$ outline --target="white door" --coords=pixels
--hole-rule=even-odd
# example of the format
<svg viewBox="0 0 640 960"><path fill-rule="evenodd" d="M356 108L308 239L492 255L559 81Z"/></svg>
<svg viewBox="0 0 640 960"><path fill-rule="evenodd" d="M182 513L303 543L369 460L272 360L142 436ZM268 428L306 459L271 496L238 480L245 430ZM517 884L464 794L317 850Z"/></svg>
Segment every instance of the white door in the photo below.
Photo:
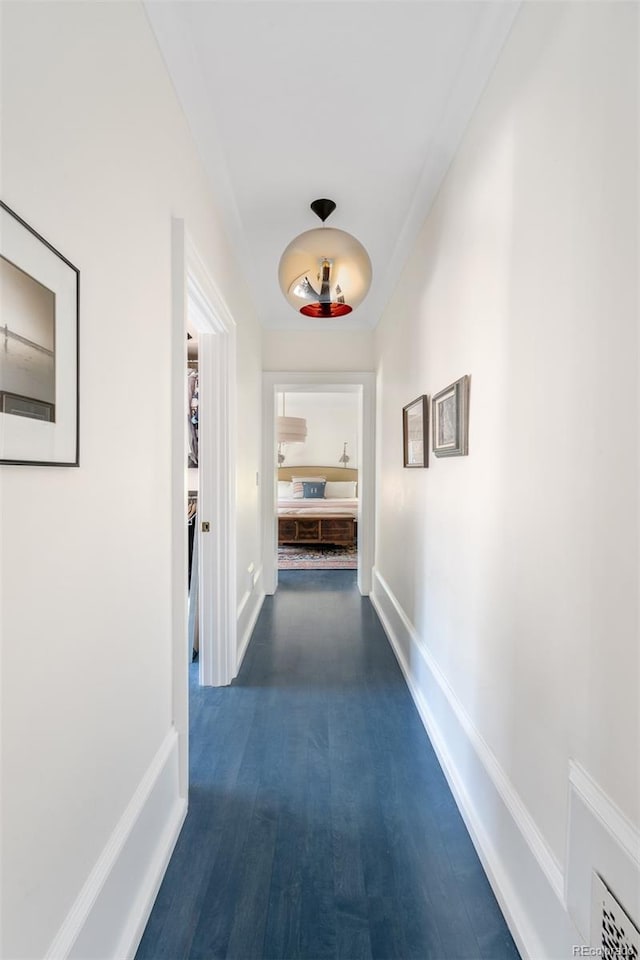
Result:
<svg viewBox="0 0 640 960"><path fill-rule="evenodd" d="M188 638L187 594L187 421L186 412L187 316L192 317L203 339L199 367L203 390L200 430L203 440L199 494L202 498L199 521L210 523L210 533L198 532L201 599L200 682L204 684L228 684L237 672L236 632L235 465L235 325L233 319L188 236L183 219L172 220L172 272L171 433L172 437L171 494L172 523L171 532L172 606L172 715L179 742L179 776L181 797L188 794L188 675L191 653Z"/></svg>
<svg viewBox="0 0 640 960"><path fill-rule="evenodd" d="M198 331L199 395L199 427L198 562L199 666L200 683L204 685L226 685L235 677L235 568L233 543L235 528L234 496L235 480L232 471L232 443L231 388L233 377L229 332L221 323L207 288L209 282L207 277L202 278L200 265L189 260L187 267L188 318L190 327Z"/></svg>

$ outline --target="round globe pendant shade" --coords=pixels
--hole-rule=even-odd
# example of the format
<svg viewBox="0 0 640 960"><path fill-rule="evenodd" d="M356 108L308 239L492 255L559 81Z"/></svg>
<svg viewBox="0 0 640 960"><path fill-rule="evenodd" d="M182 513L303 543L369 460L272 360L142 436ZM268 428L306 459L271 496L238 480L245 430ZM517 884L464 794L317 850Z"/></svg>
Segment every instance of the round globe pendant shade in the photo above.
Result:
<svg viewBox="0 0 640 960"><path fill-rule="evenodd" d="M279 264L279 283L285 297L294 308L305 316L324 318L340 317L349 313L361 303L369 289L372 277L371 261L364 247L351 235L339 229L324 227L306 231L295 238L285 249Z"/></svg>
<svg viewBox="0 0 640 960"><path fill-rule="evenodd" d="M277 443L286 443L305 442L307 435L307 428L306 419L302 418L282 416L277 416Z"/></svg>

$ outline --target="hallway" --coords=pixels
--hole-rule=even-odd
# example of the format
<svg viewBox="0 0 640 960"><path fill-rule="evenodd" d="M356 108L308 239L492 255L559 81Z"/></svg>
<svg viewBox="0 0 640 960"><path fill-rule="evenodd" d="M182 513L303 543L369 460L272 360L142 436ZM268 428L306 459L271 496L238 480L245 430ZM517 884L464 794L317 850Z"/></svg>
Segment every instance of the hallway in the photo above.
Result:
<svg viewBox="0 0 640 960"><path fill-rule="evenodd" d="M354 571L281 572L278 592L265 603L239 677L230 688L198 688L194 669L191 702L191 788L189 813L139 949L136 960L284 958L432 958L504 960L518 955L422 726L392 652L369 601L358 594Z"/></svg>

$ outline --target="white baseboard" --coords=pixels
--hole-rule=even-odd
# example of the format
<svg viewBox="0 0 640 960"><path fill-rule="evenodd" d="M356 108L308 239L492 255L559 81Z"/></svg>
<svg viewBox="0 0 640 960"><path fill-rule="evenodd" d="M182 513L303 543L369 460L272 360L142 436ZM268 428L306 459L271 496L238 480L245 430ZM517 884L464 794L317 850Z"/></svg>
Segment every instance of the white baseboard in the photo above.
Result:
<svg viewBox="0 0 640 960"><path fill-rule="evenodd" d="M45 956L45 960L129 960L134 957L165 871L186 815L187 803L178 793L178 735L173 728L163 742Z"/></svg>
<svg viewBox="0 0 640 960"><path fill-rule="evenodd" d="M573 947L582 942L569 917L564 900L564 873L514 787L487 744L481 736L381 574L374 568L372 601L404 675L417 708L479 856L521 955L532 960L557 960L573 956Z"/></svg>
<svg viewBox="0 0 640 960"><path fill-rule="evenodd" d="M566 897L569 912L583 938L588 942L590 931L591 897L591 876L594 871L600 876L636 924L640 925L640 832L624 815L580 764L570 761L569 824L567 847Z"/></svg>
<svg viewBox="0 0 640 960"><path fill-rule="evenodd" d="M238 607L237 616L237 635L239 638L236 674L240 669L265 598L265 592L263 578L263 567L261 566L254 577L253 591L246 591Z"/></svg>

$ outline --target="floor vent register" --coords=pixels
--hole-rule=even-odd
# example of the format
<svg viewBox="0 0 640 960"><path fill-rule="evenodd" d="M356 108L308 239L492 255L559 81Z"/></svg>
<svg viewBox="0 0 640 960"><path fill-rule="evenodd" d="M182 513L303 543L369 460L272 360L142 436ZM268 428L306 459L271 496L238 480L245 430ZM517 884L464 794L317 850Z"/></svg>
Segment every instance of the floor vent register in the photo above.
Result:
<svg viewBox="0 0 640 960"><path fill-rule="evenodd" d="M592 880L591 919L591 945L596 955L604 960L640 960L640 932L625 910L595 871Z"/></svg>

